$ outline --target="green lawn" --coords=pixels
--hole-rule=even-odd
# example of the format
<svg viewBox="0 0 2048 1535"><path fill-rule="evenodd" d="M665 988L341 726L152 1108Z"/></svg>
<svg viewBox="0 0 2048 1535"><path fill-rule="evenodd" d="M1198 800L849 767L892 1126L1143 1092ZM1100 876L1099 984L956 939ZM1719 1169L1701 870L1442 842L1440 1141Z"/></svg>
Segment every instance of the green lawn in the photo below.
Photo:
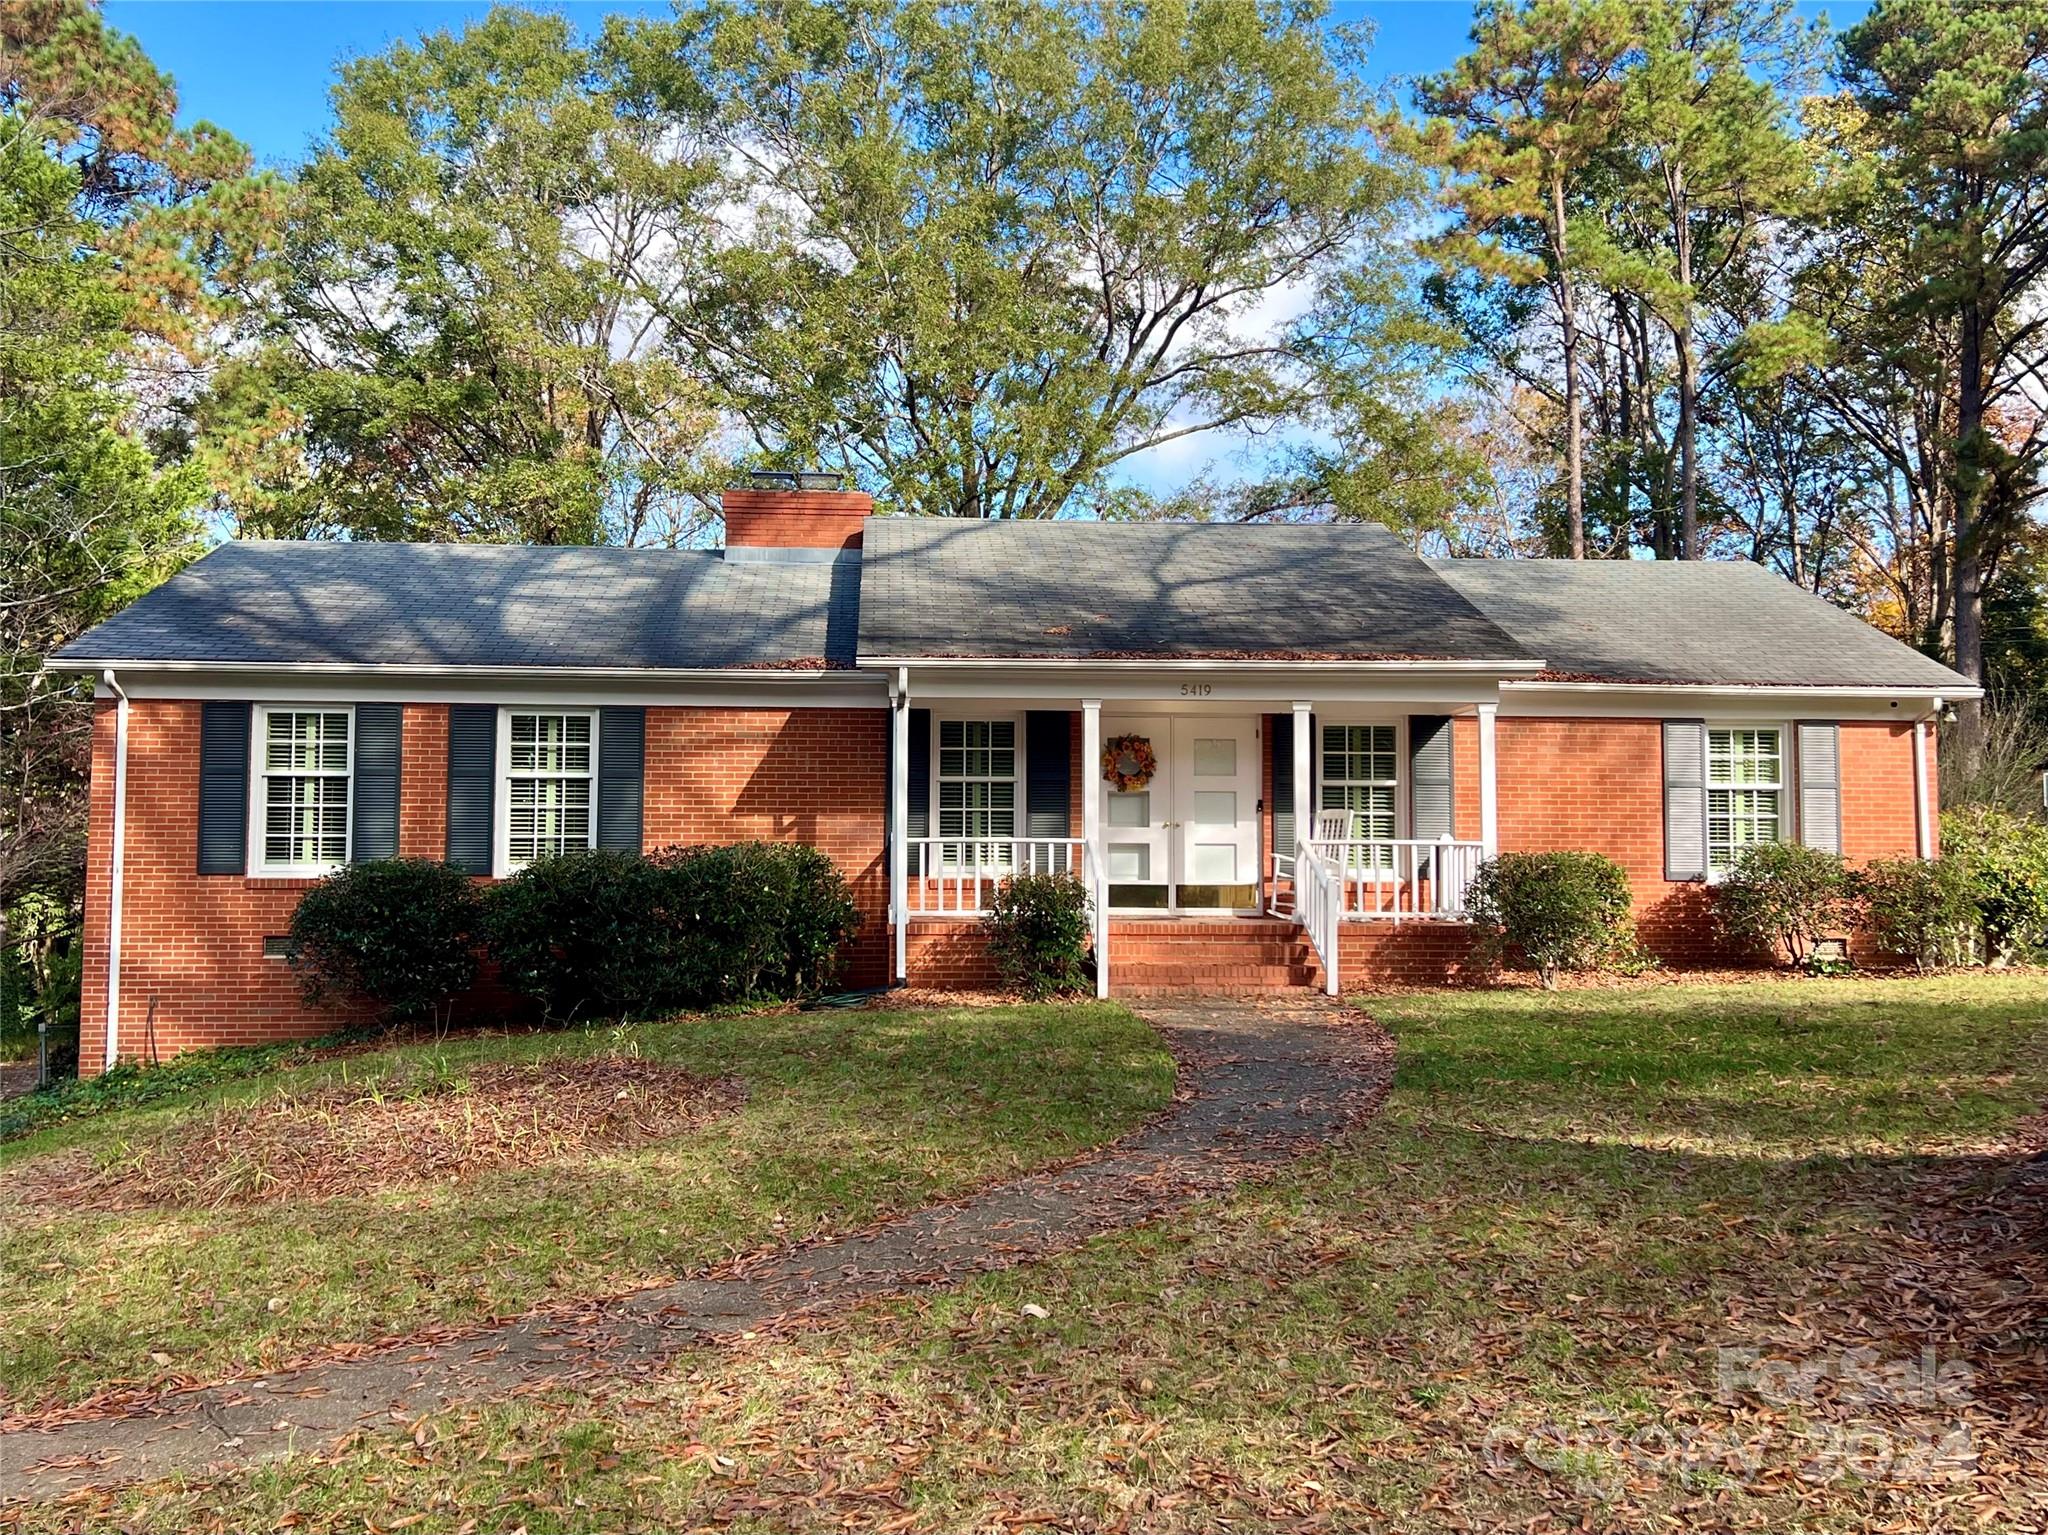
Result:
<svg viewBox="0 0 2048 1535"><path fill-rule="evenodd" d="M1912 1531L2027 1528L2048 1488L2048 1191L2017 1167L2039 1138L2023 1122L2048 1100L2048 981L2027 976L1360 999L1400 1044L1397 1087L1377 1121L1271 1182L1056 1260L844 1315L832 1327L691 1353L663 1376L479 1408L429 1422L412 1441L369 1441L330 1460L268 1466L214 1484L145 1488L113 1498L104 1521L137 1528L426 1528L819 1530L1607 1530ZM1717 1367L1758 1357L1808 1369L1854 1363L1859 1346L1879 1365L1938 1361L1946 1394L1857 1403L1838 1383L1720 1392ZM1978 1459L1959 1481L1911 1453L1961 1424ZM54 1530L83 1509L35 1513Z"/></svg>
<svg viewBox="0 0 2048 1535"><path fill-rule="evenodd" d="M340 1057L143 1108L69 1123L0 1148L0 1395L22 1405L75 1400L112 1385L267 1368L321 1346L469 1322L556 1301L611 1294L734 1254L862 1223L1115 1138L1171 1097L1173 1066L1154 1035L1121 1007L1092 1006L934 1012L835 1012L694 1019L656 1026L488 1037ZM25 1202L18 1193L44 1157L128 1160L209 1112L347 1082L351 1096L411 1091L425 1078L460 1108L465 1075L484 1065L621 1050L742 1082L747 1096L738 1111L661 1142L437 1183L251 1205L87 1213Z"/></svg>

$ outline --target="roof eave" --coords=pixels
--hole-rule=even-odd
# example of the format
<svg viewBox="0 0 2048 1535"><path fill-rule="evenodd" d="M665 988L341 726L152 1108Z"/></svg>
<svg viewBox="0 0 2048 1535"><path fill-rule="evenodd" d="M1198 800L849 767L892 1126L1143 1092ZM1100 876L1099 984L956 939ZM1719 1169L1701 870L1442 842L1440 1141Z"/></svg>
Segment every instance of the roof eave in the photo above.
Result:
<svg viewBox="0 0 2048 1535"><path fill-rule="evenodd" d="M1587 681L1540 680L1531 678L1504 683L1518 691L1562 693L1651 693L1676 691L1694 695L1738 697L1781 696L1827 696L1849 698L1909 698L1948 701L1965 701L1984 697L1984 689L1959 680L1953 685L1914 684L1720 683L1639 680Z"/></svg>
<svg viewBox="0 0 2048 1535"><path fill-rule="evenodd" d="M1260 673L1283 673L1304 670L1348 672L1445 672L1509 677L1532 676L1546 669L1543 660L1439 659L1264 659L1164 656L1153 658L1109 657L962 657L860 655L856 664L863 669L934 668L953 670L1008 670L1046 671L1091 670L1135 671L1228 669Z"/></svg>
<svg viewBox="0 0 2048 1535"><path fill-rule="evenodd" d="M304 674L324 676L441 677L500 680L544 678L589 679L657 677L684 680L741 679L749 681L840 681L869 684L874 680L849 665L819 666L799 661L743 663L727 667L694 667L690 668L467 665L456 663L383 663L181 660L134 658L59 659L52 657L40 669L46 672L85 672L102 671L179 674Z"/></svg>

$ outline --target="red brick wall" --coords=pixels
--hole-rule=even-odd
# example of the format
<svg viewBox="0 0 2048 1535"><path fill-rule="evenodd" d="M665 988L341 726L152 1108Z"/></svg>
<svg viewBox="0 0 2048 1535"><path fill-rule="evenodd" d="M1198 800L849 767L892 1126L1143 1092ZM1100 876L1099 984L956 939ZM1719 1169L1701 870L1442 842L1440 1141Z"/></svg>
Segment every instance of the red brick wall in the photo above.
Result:
<svg viewBox="0 0 2048 1535"><path fill-rule="evenodd" d="M861 547L865 521L872 511L872 498L864 493L850 492L729 489L721 497L727 547L784 547L854 549Z"/></svg>
<svg viewBox="0 0 2048 1535"><path fill-rule="evenodd" d="M654 708L647 715L644 844L650 850L672 845L764 840L807 842L826 852L850 881L863 917L841 983L853 987L885 984L889 959L884 849L886 834L888 712L881 709L750 710Z"/></svg>
<svg viewBox="0 0 2048 1535"><path fill-rule="evenodd" d="M1651 951L1670 961L1728 959L1715 943L1704 884L1667 881L1663 877L1661 724L1658 720L1512 718L1498 720L1498 801L1501 847L1510 851L1581 849L1602 852L1622 865L1631 878L1641 934ZM1912 854L1916 848L1910 724L1876 721L1841 723L1843 852L1851 862Z"/></svg>
<svg viewBox="0 0 2048 1535"><path fill-rule="evenodd" d="M152 1031L160 1057L193 1048L265 1042L321 1034L350 1020L347 1009L307 1005L287 963L261 956L264 936L282 934L308 881L196 874L199 702L143 700L131 704L120 1048L125 1058L147 1055L150 997L159 999ZM742 711L652 708L648 713L645 845L760 839L811 841L830 854L852 883L864 917L845 976L846 985L879 985L887 978L886 885L882 872L887 716L882 710ZM95 1073L103 1063L115 707L108 700L96 710L88 865L81 1068ZM408 856L441 858L445 851L447 708L440 705L406 705L403 716L399 849ZM474 1005L503 1006L503 998L481 992Z"/></svg>

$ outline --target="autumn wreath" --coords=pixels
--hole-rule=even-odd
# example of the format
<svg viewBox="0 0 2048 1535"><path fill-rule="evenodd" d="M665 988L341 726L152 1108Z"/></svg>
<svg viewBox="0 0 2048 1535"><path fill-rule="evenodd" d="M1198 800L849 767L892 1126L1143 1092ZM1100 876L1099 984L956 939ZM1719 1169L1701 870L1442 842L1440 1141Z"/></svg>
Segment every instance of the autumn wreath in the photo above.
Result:
<svg viewBox="0 0 2048 1535"><path fill-rule="evenodd" d="M1144 788L1156 774L1158 765L1155 752L1148 738L1133 734L1112 738L1105 747L1102 758L1103 775L1120 793Z"/></svg>

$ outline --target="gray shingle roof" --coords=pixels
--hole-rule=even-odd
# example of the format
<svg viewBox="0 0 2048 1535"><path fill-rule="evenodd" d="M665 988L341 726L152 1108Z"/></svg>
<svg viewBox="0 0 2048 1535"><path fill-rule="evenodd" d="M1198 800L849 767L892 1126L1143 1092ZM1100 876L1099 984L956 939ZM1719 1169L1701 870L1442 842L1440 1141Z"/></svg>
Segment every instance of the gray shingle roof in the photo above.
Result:
<svg viewBox="0 0 2048 1535"><path fill-rule="evenodd" d="M859 561L611 548L247 542L226 544L51 658L81 668L119 661L646 669L848 667L860 656L1449 658L1508 661L1542 658L1553 675L1631 682L1950 689L1966 685L1957 674L1752 563L1421 560L1380 527L957 522L875 519Z"/></svg>
<svg viewBox="0 0 2048 1535"><path fill-rule="evenodd" d="M1970 686L1959 674L1754 563L1439 559L1428 564L1515 638L1523 652L1543 656L1550 672L1598 680L1706 684L1947 688Z"/></svg>
<svg viewBox="0 0 2048 1535"><path fill-rule="evenodd" d="M535 666L664 669L852 664L859 569L854 562L726 561L718 552L572 547L249 541L223 545L52 657L60 665L133 660L493 667Z"/></svg>
<svg viewBox="0 0 2048 1535"><path fill-rule="evenodd" d="M877 519L865 533L859 649L862 657L1189 657L1534 659L1385 530L1371 524L1289 525L949 521L938 519Z"/></svg>

